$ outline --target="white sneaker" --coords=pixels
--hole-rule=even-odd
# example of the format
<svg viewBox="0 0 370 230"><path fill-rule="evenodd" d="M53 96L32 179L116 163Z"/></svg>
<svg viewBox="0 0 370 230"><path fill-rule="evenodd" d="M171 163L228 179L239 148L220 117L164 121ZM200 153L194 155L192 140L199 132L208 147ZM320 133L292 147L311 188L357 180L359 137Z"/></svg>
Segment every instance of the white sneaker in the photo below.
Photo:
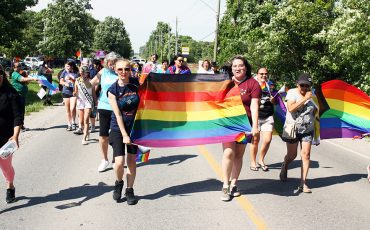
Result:
<svg viewBox="0 0 370 230"><path fill-rule="evenodd" d="M98 168L98 172L102 172L106 170L109 166L109 161L107 161L103 159L100 164Z"/></svg>

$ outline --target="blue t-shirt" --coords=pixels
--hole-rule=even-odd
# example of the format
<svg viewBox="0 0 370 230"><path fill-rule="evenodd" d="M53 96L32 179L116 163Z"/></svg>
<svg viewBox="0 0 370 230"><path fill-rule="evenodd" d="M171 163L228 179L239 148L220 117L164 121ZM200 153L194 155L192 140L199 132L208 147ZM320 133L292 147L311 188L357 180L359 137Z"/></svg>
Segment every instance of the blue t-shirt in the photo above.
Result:
<svg viewBox="0 0 370 230"><path fill-rule="evenodd" d="M139 84L138 79L130 78L130 83L123 86L119 86L118 81L111 85L107 92L109 92L116 96L117 104L121 112L127 134L130 135L134 120L140 100L138 93L138 88ZM120 131L115 114L113 112L111 118L111 123L110 128L114 131Z"/></svg>
<svg viewBox="0 0 370 230"><path fill-rule="evenodd" d="M117 81L118 77L116 73L110 69L104 68L101 77L101 82L100 80L101 88L101 94L99 99L98 108L99 109L109 110L112 111L112 109L109 103L107 96L107 92L111 85Z"/></svg>
<svg viewBox="0 0 370 230"><path fill-rule="evenodd" d="M78 77L76 73L70 72L68 72L64 70L61 75L60 78L64 78L64 81L70 85L68 87L63 85L62 93L68 95L73 95L73 92L75 81L77 78Z"/></svg>

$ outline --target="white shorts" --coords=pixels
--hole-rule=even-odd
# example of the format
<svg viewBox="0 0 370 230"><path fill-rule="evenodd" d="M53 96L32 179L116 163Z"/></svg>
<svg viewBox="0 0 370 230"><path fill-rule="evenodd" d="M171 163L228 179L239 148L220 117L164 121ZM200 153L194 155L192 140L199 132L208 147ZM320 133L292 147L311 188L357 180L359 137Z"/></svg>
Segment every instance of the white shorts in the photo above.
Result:
<svg viewBox="0 0 370 230"><path fill-rule="evenodd" d="M77 109L81 110L82 109L91 109L92 107L91 103L90 103L86 100L80 99L82 98L77 97L77 106L76 104Z"/></svg>
<svg viewBox="0 0 370 230"><path fill-rule="evenodd" d="M259 128L258 126L259 131L266 132L271 132L273 131L274 121L273 116L270 116L264 119L260 119L258 120Z"/></svg>

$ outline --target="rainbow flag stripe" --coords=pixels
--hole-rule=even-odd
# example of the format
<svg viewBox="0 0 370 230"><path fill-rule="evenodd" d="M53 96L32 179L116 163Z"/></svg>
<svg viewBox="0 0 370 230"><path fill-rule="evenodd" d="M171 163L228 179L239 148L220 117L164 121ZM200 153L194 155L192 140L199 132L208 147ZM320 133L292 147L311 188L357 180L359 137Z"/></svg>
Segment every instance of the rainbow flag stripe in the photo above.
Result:
<svg viewBox="0 0 370 230"><path fill-rule="evenodd" d="M180 75L150 73L143 84L140 87L140 95L141 101L136 116L131 136L134 143L150 147L175 147L217 143L235 141L236 135L252 130L248 121L245 110L242 104L238 87L231 81L227 75L221 74L216 75L202 74Z"/></svg>
<svg viewBox="0 0 370 230"><path fill-rule="evenodd" d="M322 84L320 89L317 90L317 94L320 108L320 131L321 139L336 138L352 138L355 136L361 136L362 134L370 132L370 97L359 89L340 80L332 80Z"/></svg>

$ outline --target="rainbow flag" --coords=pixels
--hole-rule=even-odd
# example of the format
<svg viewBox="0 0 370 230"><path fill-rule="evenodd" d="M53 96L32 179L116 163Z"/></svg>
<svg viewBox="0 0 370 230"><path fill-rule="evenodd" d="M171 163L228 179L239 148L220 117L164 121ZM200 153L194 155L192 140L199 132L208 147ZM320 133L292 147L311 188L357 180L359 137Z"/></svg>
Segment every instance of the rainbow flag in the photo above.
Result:
<svg viewBox="0 0 370 230"><path fill-rule="evenodd" d="M152 147L174 147L227 142L235 141L236 135L252 130L247 118L245 109L242 103L238 87L231 81L227 75L223 74L212 75L208 74L190 74L184 75L162 74L150 73L143 84L140 87L139 94L141 99L131 134L131 139L137 144Z"/></svg>
<svg viewBox="0 0 370 230"><path fill-rule="evenodd" d="M143 146L138 145L138 147L136 155L136 163L139 163L148 162L149 158L150 152L151 149Z"/></svg>
<svg viewBox="0 0 370 230"><path fill-rule="evenodd" d="M269 86L266 82L262 82L264 83L260 84L261 88L262 91L265 92L269 92L270 91Z"/></svg>
<svg viewBox="0 0 370 230"><path fill-rule="evenodd" d="M334 80L323 83L317 91L317 95L320 109L320 131L321 139L338 138L352 138L370 132L370 97L359 89L340 80Z"/></svg>

